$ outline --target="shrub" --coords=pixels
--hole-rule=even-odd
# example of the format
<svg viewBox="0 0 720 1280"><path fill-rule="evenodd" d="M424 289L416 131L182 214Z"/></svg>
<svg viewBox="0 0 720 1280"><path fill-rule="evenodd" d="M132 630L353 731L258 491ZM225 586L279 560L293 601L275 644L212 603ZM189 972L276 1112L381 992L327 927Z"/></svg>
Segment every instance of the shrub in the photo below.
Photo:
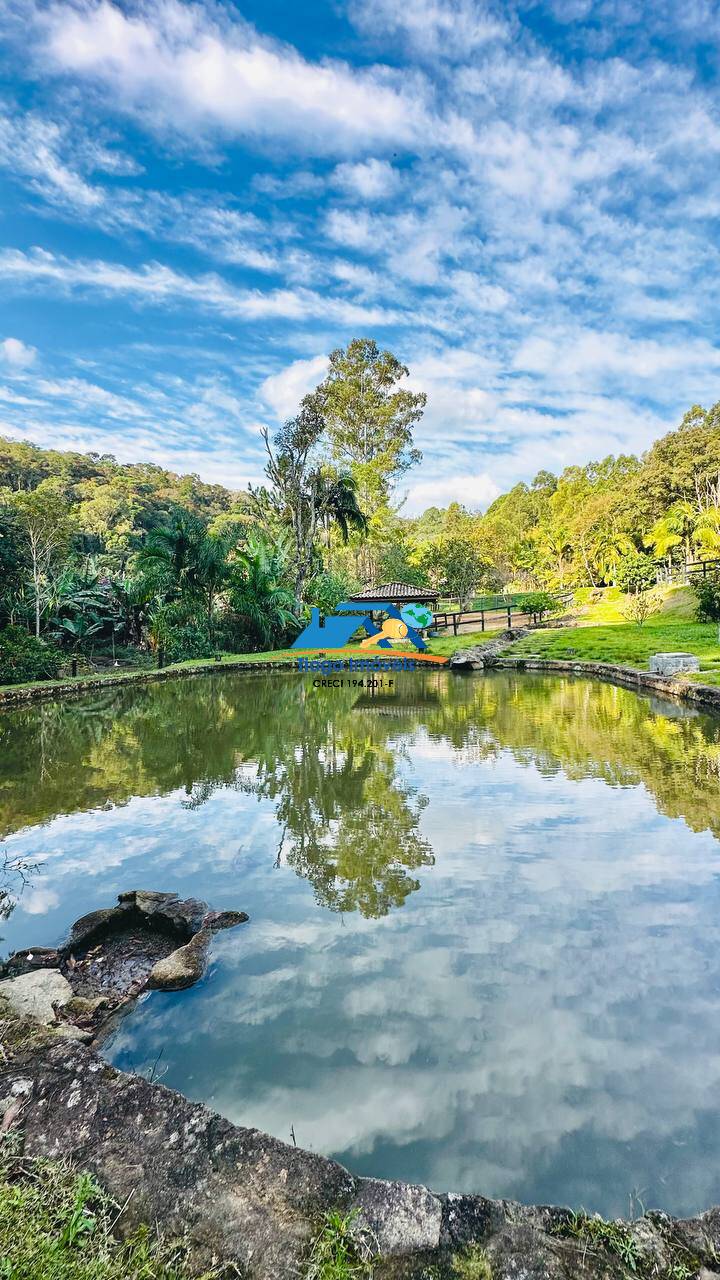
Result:
<svg viewBox="0 0 720 1280"><path fill-rule="evenodd" d="M714 622L718 624L718 635L720 641L720 577L709 577L700 580L693 584L693 590L697 600L696 617L700 622Z"/></svg>
<svg viewBox="0 0 720 1280"><path fill-rule="evenodd" d="M195 658L208 658L213 656L218 650L217 640L211 636L207 625L198 621L168 627L163 640L164 656L167 664Z"/></svg>
<svg viewBox="0 0 720 1280"><path fill-rule="evenodd" d="M650 556L635 551L626 556L619 562L616 574L616 585L625 593L642 591L653 587L656 582L656 570L655 563Z"/></svg>
<svg viewBox="0 0 720 1280"><path fill-rule="evenodd" d="M661 602L656 592L647 591L638 591L630 595L622 612L627 621L632 622L641 627L645 624L648 618L656 614L659 610Z"/></svg>
<svg viewBox="0 0 720 1280"><path fill-rule="evenodd" d="M541 618L546 613L557 612L563 607L551 593L544 591L537 591L519 594L513 604L514 608Z"/></svg>
<svg viewBox="0 0 720 1280"><path fill-rule="evenodd" d="M57 677L60 671L62 660L60 652L18 627L8 627L0 632L0 684L14 684Z"/></svg>
<svg viewBox="0 0 720 1280"><path fill-rule="evenodd" d="M323 614L332 613L340 602L346 600L356 588L347 575L331 571L326 571L316 575L309 584L305 594L306 598L310 604L317 606Z"/></svg>

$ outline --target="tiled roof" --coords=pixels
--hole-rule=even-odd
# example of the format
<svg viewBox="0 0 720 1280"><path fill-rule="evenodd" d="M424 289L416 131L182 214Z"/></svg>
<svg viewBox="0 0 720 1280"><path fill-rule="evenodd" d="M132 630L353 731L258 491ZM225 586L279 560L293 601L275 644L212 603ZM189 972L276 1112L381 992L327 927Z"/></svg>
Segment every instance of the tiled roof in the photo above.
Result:
<svg viewBox="0 0 720 1280"><path fill-rule="evenodd" d="M349 597L352 601L364 600L381 600L385 599L389 601L410 600L434 600L439 596L437 592L411 584L399 582L392 582L379 585L366 587L360 592Z"/></svg>

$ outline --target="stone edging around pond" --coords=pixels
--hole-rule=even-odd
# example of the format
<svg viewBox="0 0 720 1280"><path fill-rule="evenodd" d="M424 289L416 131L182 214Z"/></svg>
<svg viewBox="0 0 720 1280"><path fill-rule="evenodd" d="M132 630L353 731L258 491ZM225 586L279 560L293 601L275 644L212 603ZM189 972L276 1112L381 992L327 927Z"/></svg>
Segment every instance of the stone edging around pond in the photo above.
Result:
<svg viewBox="0 0 720 1280"><path fill-rule="evenodd" d="M0 709L46 700L63 699L106 688L160 682L176 678L185 678L231 672L239 673L276 670L298 673L292 658L260 661L225 662L219 663L209 662L200 666L170 667L159 669L124 672L103 677L91 677L69 681L65 683L55 681L44 683L40 682L27 686L10 686L0 689ZM518 639L529 633L527 627L502 634L468 652L494 651L498 647L506 646L509 639Z"/></svg>
<svg viewBox="0 0 720 1280"><path fill-rule="evenodd" d="M509 636L505 633L484 645L460 651L452 657L447 669L455 672L498 668L568 673L593 677L635 689L647 689L675 699L720 710L720 688L658 675L621 665L577 660L547 659L503 655L502 651L509 643L528 634L528 629L521 629ZM67 698L107 688L158 682L201 675L276 670L294 672L292 664L288 659L259 662L233 662L193 667L134 672L120 676L80 680L65 684L44 684L0 690L0 708L19 706L38 701Z"/></svg>
<svg viewBox="0 0 720 1280"><path fill-rule="evenodd" d="M657 675L630 667L609 663L555 659L537 659L508 656L494 656L488 665L493 669L501 668L508 669L565 673L593 677L636 690L646 690L696 705L704 706L720 711L720 687L698 684L691 681Z"/></svg>
<svg viewBox="0 0 720 1280"><path fill-rule="evenodd" d="M123 1208L119 1229L127 1233L144 1222L158 1223L165 1234L187 1237L193 1266L199 1270L215 1262L234 1263L244 1280L300 1280L305 1275L309 1248L326 1212L334 1210L353 1215L353 1230L362 1234L376 1256L373 1280L567 1280L603 1280L628 1274L619 1257L632 1257L635 1278L692 1276L694 1280L717 1280L720 1251L720 1208L683 1221L651 1211L637 1221L609 1226L566 1210L462 1194L434 1194L423 1186L355 1177L336 1162L286 1144L255 1129L242 1128L166 1087L108 1066L86 1045L56 1040L5 1064L0 1071L0 1112L6 1116L3 1127L21 1129L27 1155L71 1160L77 1168L91 1171Z"/></svg>
<svg viewBox="0 0 720 1280"><path fill-rule="evenodd" d="M55 681L24 686L8 686L0 690L0 709L5 706L12 707L39 701L68 698L108 688L113 688L166 681L171 679L231 672L253 672L269 670L294 670L291 660L284 660L211 663L195 667L170 667L158 669L124 672L114 675L76 679L63 683Z"/></svg>

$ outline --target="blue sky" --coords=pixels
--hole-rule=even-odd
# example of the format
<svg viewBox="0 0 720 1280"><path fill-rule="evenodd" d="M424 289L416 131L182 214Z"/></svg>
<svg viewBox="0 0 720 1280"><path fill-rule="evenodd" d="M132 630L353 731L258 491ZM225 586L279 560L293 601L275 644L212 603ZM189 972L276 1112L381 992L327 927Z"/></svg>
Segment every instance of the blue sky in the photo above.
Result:
<svg viewBox="0 0 720 1280"><path fill-rule="evenodd" d="M417 435L425 460L405 481L407 513L456 498L478 508L518 479L613 452L641 450L678 421L686 406L720 400L718 221L720 217L719 4L700 0L544 0L492 5L476 0L255 0L237 6L219 3L0 0L0 433L48 445L114 452L121 460L151 460L239 488L262 472L259 425L280 422L323 374L326 352L358 335L373 336L409 364L413 385L428 392L428 408Z"/></svg>

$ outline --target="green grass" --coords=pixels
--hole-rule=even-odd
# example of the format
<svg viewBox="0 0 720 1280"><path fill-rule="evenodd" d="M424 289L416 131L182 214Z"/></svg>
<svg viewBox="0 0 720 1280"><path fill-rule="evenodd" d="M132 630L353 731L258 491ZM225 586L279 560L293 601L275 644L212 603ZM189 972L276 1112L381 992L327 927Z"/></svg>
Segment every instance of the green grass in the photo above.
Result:
<svg viewBox="0 0 720 1280"><path fill-rule="evenodd" d="M598 1216L589 1216L582 1212L573 1213L564 1221L556 1225L553 1233L566 1238L575 1239L591 1252L603 1252L611 1255L623 1269L619 1274L636 1276L644 1272L644 1259L637 1243L629 1229L624 1223L605 1220Z"/></svg>
<svg viewBox="0 0 720 1280"><path fill-rule="evenodd" d="M650 655L660 652L684 651L697 655L701 664L700 680L705 683L720 683L720 648L717 625L690 622L668 623L652 620L642 627L628 623L614 625L573 627L535 631L510 647L507 652L515 656L614 663L647 670Z"/></svg>
<svg viewBox="0 0 720 1280"><path fill-rule="evenodd" d="M626 1222L605 1220L598 1215L591 1216L581 1211L569 1215L551 1229L554 1235L577 1241L582 1246L584 1254L588 1253L597 1257L609 1256L621 1270L612 1272L631 1280L692 1280L701 1268L701 1261L679 1240L666 1236L664 1243L671 1256L660 1267L655 1258L644 1253Z"/></svg>
<svg viewBox="0 0 720 1280"><path fill-rule="evenodd" d="M478 1245L469 1245L461 1253L452 1255L451 1263L454 1277L458 1280L493 1280L491 1264L485 1250Z"/></svg>
<svg viewBox="0 0 720 1280"><path fill-rule="evenodd" d="M356 1222L356 1212L343 1215L338 1211L331 1211L324 1215L320 1229L312 1245L305 1274L305 1280L372 1280L373 1271L372 1262L375 1250L365 1234L358 1230Z"/></svg>
<svg viewBox="0 0 720 1280"><path fill-rule="evenodd" d="M483 632L479 630L464 630L456 636L451 633L427 638L427 651L434 655L450 657L458 651L473 647L479 644L492 639L501 633L501 629L487 630ZM405 644L393 646L395 651L415 652L413 646Z"/></svg>
<svg viewBox="0 0 720 1280"><path fill-rule="evenodd" d="M163 1241L144 1227L123 1243L112 1232L120 1210L88 1173L78 1173L65 1163L22 1156L17 1136L11 1133L0 1137L0 1280L185 1280L191 1273L186 1267L187 1251L182 1245L173 1246ZM218 1275L215 1271L205 1273L205 1280Z"/></svg>
<svg viewBox="0 0 720 1280"><path fill-rule="evenodd" d="M568 611L580 626L614 624L625 624L627 620L623 612L627 604L627 597L617 587L594 589L590 587L578 589L574 594L574 602ZM695 597L688 587L663 586L655 589L654 594L660 605L659 621L670 622L693 621L696 604Z"/></svg>

